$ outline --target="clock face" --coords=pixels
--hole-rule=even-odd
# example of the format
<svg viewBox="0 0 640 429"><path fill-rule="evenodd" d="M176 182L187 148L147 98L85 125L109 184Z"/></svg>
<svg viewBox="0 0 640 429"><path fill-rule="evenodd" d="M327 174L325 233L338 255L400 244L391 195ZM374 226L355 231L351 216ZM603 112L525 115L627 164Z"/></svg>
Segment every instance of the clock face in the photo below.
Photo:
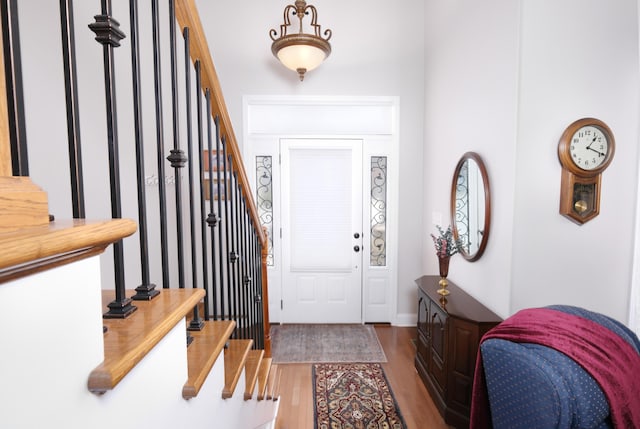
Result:
<svg viewBox="0 0 640 429"><path fill-rule="evenodd" d="M592 170L597 168L603 164L607 158L609 147L609 143L605 134L599 127L592 125L587 125L578 129L573 135L570 143L569 152L572 160L575 165L584 170Z"/></svg>

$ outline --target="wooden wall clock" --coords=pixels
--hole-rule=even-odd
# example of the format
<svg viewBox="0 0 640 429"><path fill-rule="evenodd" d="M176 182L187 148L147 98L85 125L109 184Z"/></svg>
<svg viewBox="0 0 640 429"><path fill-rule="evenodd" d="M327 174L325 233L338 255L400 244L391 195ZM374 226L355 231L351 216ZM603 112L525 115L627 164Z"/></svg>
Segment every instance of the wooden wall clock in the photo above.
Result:
<svg viewBox="0 0 640 429"><path fill-rule="evenodd" d="M592 118L582 118L569 125L563 133L558 144L558 155L562 168L560 202L560 214L581 225L599 215L601 179L602 173L609 165L615 152L615 140L609 127L600 120Z"/></svg>

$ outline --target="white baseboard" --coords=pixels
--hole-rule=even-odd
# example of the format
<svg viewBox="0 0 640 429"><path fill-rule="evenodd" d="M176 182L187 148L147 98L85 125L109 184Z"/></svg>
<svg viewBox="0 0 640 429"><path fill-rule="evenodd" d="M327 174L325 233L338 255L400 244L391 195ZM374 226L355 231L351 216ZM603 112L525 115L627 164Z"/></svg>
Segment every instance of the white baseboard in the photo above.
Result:
<svg viewBox="0 0 640 429"><path fill-rule="evenodd" d="M396 315L395 319L392 324L393 326L406 327L412 327L416 326L417 322L417 313L402 313Z"/></svg>

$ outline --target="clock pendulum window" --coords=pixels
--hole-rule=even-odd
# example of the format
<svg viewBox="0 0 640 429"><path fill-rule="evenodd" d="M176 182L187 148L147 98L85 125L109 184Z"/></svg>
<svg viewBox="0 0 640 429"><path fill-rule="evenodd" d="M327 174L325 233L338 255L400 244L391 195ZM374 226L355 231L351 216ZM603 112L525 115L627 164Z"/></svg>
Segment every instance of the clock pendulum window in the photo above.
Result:
<svg viewBox="0 0 640 429"><path fill-rule="evenodd" d="M615 143L613 135L609 127L602 121L592 118L582 118L569 125L562 134L558 146L558 155L562 168L560 202L560 213L572 221L581 225L597 216L599 212L600 193L602 172L607 168L613 157L615 149Z"/></svg>

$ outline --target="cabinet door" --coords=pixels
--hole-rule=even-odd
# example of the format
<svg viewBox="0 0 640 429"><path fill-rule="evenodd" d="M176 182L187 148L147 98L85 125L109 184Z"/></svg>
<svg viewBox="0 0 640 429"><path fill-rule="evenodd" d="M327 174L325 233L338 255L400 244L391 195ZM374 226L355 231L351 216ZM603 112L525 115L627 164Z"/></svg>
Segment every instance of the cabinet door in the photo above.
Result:
<svg viewBox="0 0 640 429"><path fill-rule="evenodd" d="M419 302L416 345L417 349L417 355L421 360L422 365L426 368L428 368L429 342L428 336L429 304L429 300L420 292L419 298Z"/></svg>
<svg viewBox="0 0 640 429"><path fill-rule="evenodd" d="M429 371L442 394L444 394L446 386L446 380L447 330L447 321L448 317L446 313L441 310L435 303L430 302L430 321L429 326L430 348Z"/></svg>
<svg viewBox="0 0 640 429"><path fill-rule="evenodd" d="M417 328L419 333L428 338L429 305L429 301L420 290L419 297L419 303Z"/></svg>
<svg viewBox="0 0 640 429"><path fill-rule="evenodd" d="M472 389L476 358L478 348L479 336L478 330L476 324L454 318L450 324L450 330L451 351L449 363L449 368L451 373L450 382L448 388L447 403L465 415L468 415L470 411Z"/></svg>

